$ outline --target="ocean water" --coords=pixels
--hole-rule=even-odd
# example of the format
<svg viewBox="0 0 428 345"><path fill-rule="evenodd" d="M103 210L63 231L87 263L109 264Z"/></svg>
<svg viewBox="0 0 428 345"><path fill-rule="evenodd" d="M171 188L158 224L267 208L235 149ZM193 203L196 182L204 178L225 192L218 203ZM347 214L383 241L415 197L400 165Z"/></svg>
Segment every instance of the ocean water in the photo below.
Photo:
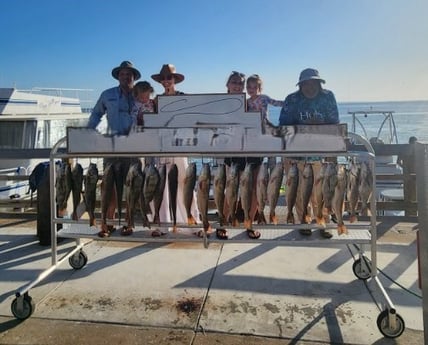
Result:
<svg viewBox="0 0 428 345"><path fill-rule="evenodd" d="M352 115L347 113L351 111L392 111L398 139L398 143L403 144L408 143L409 136L416 136L420 142L428 143L428 100L424 101L407 101L385 102L365 102L343 103L338 103L340 122L348 124L348 131L352 133ZM376 136L384 118L383 114L375 115L370 114L366 118L362 115L357 116L363 124L366 130L368 139ZM269 115L270 119L274 124L278 124L280 108L269 106ZM387 127L384 128L381 133L381 138L387 135ZM358 125L355 131L358 134L363 135L363 132Z"/></svg>

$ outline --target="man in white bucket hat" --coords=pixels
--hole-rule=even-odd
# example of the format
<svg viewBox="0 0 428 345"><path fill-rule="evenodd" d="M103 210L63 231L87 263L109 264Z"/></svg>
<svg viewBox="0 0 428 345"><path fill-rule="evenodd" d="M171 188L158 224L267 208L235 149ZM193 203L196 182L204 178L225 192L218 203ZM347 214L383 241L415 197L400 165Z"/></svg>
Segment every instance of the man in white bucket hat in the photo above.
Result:
<svg viewBox="0 0 428 345"><path fill-rule="evenodd" d="M298 84L299 90L287 96L282 107L279 120L279 125L302 125L306 124L310 125L317 124L339 124L338 108L334 94L330 91L321 87L326 81L321 78L318 70L311 68L306 68L300 74ZM307 157L305 158L296 158L292 161L296 162L299 170L299 180L303 175L303 171L307 163L311 163L315 182L319 175L321 168L321 157ZM297 192L296 211L299 220L303 220L303 200L301 187L304 183L299 183ZM308 207L308 214L311 215L311 210L316 216L318 207L315 196L316 190L319 186L313 186L310 201L310 207ZM319 232L323 238L331 238L332 234L328 230L323 229ZM325 223L329 218L328 214L324 214L321 220L317 218L317 223L325 226ZM300 229L299 232L306 237L312 234L311 229ZM286 169L287 171L292 160L286 160Z"/></svg>

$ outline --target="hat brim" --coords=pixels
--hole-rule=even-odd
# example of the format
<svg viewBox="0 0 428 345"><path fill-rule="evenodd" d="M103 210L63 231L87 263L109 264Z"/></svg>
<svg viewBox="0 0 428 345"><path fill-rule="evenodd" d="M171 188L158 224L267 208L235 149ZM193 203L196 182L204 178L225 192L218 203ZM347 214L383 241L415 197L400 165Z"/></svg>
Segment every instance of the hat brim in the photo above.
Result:
<svg viewBox="0 0 428 345"><path fill-rule="evenodd" d="M118 81L118 76L121 69L125 69L123 68L130 69L133 73L135 81L141 78L141 76L140 72L136 69L132 67L119 67L121 66L117 67L112 70L112 74L113 78L117 79Z"/></svg>
<svg viewBox="0 0 428 345"><path fill-rule="evenodd" d="M299 80L299 82L295 85L298 86L302 83L302 82L310 80L317 80L321 83L325 83L325 80L321 78L317 77L309 77L311 78L302 79L304 80Z"/></svg>
<svg viewBox="0 0 428 345"><path fill-rule="evenodd" d="M176 84L180 83L181 82L185 79L184 75L177 73L172 73L171 75L173 76ZM161 83L161 82L163 79L164 74L155 74L151 76L152 79L159 83Z"/></svg>

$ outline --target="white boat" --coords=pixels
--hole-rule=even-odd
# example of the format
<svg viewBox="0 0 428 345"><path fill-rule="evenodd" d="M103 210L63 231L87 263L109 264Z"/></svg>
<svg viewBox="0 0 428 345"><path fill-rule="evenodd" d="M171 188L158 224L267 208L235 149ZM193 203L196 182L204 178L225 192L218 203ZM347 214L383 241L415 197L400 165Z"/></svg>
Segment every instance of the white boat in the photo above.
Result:
<svg viewBox="0 0 428 345"><path fill-rule="evenodd" d="M85 126L90 112L82 110L81 101L77 95L92 90L78 89L36 88L29 90L18 90L14 88L0 88L0 148L3 152L0 156L0 175L29 175L36 165L42 161L48 161L48 155L45 159L31 158L31 154L25 154L28 150L43 149L49 149L61 138L65 136L67 126ZM28 180L17 181L0 179L0 199L6 199L21 198L28 194ZM76 93L76 97L64 97L72 92Z"/></svg>

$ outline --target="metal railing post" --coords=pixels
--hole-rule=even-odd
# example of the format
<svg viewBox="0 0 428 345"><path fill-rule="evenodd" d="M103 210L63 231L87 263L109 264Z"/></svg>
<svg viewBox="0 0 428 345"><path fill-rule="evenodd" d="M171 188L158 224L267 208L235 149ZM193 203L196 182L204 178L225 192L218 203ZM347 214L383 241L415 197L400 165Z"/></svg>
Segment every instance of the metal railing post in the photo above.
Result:
<svg viewBox="0 0 428 345"><path fill-rule="evenodd" d="M420 248L421 248L419 255L421 269L420 269L422 293L424 334L424 343L428 345L428 249L427 251L428 245L428 144L416 143L416 172L417 180L416 178L418 198L418 215Z"/></svg>

